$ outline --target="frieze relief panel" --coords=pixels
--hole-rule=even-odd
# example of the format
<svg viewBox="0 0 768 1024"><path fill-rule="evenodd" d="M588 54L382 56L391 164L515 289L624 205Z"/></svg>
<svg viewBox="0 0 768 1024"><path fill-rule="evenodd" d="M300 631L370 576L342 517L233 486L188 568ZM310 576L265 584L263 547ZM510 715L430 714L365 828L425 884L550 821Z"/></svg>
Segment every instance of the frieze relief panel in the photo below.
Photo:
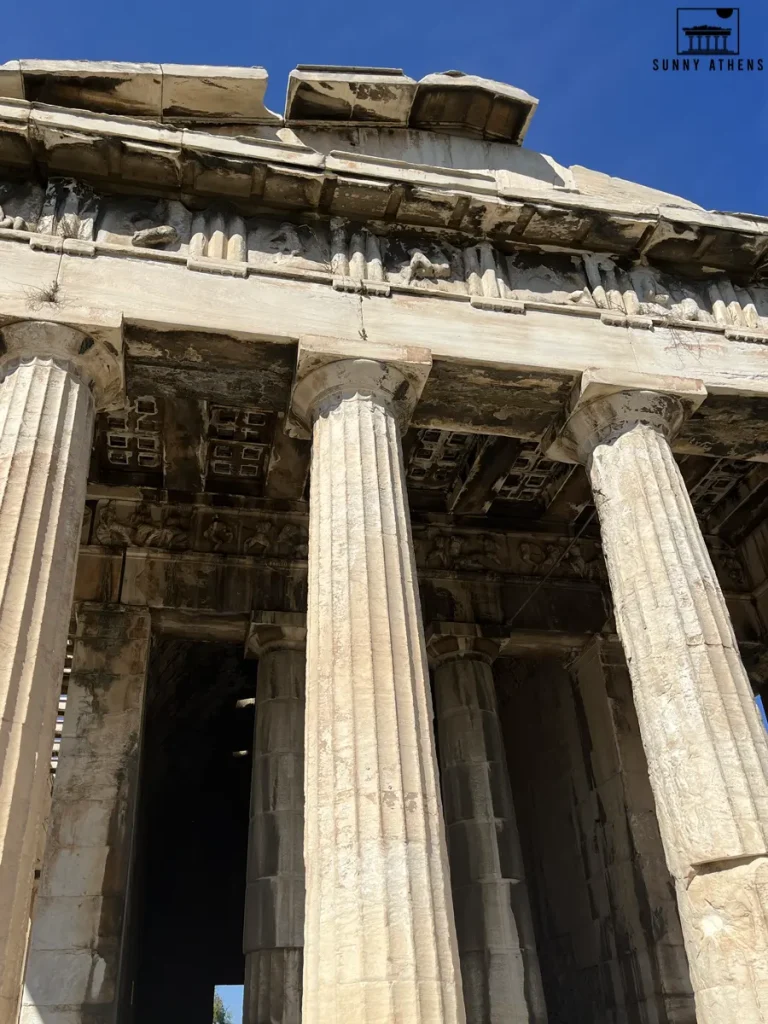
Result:
<svg viewBox="0 0 768 1024"><path fill-rule="evenodd" d="M481 308L523 313L526 307L559 306L577 314L599 317L606 322L651 328L654 322L722 328L749 339L751 332L768 331L768 287L741 287L719 272L704 280L689 280L648 265L613 259L609 254L536 253L530 250L502 251L484 240L474 244L447 230L440 234L352 223L342 218L297 224L271 215L245 217L223 204L193 211L178 201L147 197L99 196L90 186L72 179L51 178L45 191L39 185L0 181L0 228L39 248L57 249L83 255L129 249L134 255L185 263L189 268L244 277L251 273L306 277L331 284L338 289L385 296L395 290L462 298Z"/></svg>
<svg viewBox="0 0 768 1024"><path fill-rule="evenodd" d="M157 501L133 501L125 499L100 499L87 503L80 543L110 548L138 548L244 556L275 565L304 568L308 554L308 519L299 513L220 509L205 505L173 505ZM427 579L458 577L493 579L507 576L555 579L575 579L600 583L608 578L599 541L591 537L495 530L472 530L445 525L415 523L412 529L417 570ZM750 591L743 561L736 551L717 538L709 538L710 552L724 590L741 594Z"/></svg>
<svg viewBox="0 0 768 1024"><path fill-rule="evenodd" d="M119 499L101 499L95 502L90 538L91 543L106 547L135 547L158 548L171 551L190 551L252 556L256 558L306 561L308 546L308 529L306 517L300 515L221 511L210 506L174 505L157 502L138 502Z"/></svg>
<svg viewBox="0 0 768 1024"><path fill-rule="evenodd" d="M251 556L258 559L305 563L308 551L308 518L299 514L224 510L201 505L171 505L159 502L118 499L100 499L90 504L82 542L107 547L135 547ZM544 576L600 580L606 575L598 541L545 534L532 535L499 531L470 531L438 526L416 524L413 529L417 568L430 577L463 573L488 575Z"/></svg>
<svg viewBox="0 0 768 1024"><path fill-rule="evenodd" d="M459 573L481 573L486 577L495 575L538 576L600 580L606 577L600 546L596 540L543 534L534 536L497 531L473 532L429 526L414 526L413 533L417 567L428 576Z"/></svg>

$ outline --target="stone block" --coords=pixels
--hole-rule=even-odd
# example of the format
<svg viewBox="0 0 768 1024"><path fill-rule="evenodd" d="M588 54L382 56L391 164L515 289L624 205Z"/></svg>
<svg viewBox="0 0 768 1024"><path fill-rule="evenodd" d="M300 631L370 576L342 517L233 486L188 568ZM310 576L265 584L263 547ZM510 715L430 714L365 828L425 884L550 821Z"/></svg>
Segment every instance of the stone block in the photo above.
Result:
<svg viewBox="0 0 768 1024"><path fill-rule="evenodd" d="M109 1003L115 996L115 974L107 959L94 949L60 949L36 953L32 973L28 970L25 989L25 1003L43 1007L52 1006L57 1011L64 1009L78 1010L81 1022L84 1004Z"/></svg>
<svg viewBox="0 0 768 1024"><path fill-rule="evenodd" d="M242 68L232 67L161 64L163 85L162 100L162 116L164 121L215 121L278 124L283 120L265 107L264 100L268 79L267 71L261 67Z"/></svg>
<svg viewBox="0 0 768 1024"><path fill-rule="evenodd" d="M118 934L122 923L123 903L122 898L111 896L39 896L35 904L34 928L36 933L35 950L49 951L79 949L87 950L99 946L101 933L108 931L112 934Z"/></svg>
<svg viewBox="0 0 768 1024"><path fill-rule="evenodd" d="M160 65L135 63L53 60L22 60L20 64L24 83L24 97L31 102L119 115L159 118L161 112L162 74Z"/></svg>
<svg viewBox="0 0 768 1024"><path fill-rule="evenodd" d="M0 97L12 99L24 99L24 87L21 69L20 61L16 60L12 60L0 65Z"/></svg>
<svg viewBox="0 0 768 1024"><path fill-rule="evenodd" d="M314 65L300 65L290 74L285 112L286 123L292 125L311 125L334 124L406 127L417 84L399 69L377 68L329 67Z"/></svg>
<svg viewBox="0 0 768 1024"><path fill-rule="evenodd" d="M87 601L113 603L119 601L120 584L123 562L123 551L107 551L99 547L81 547L78 558L74 597L75 601Z"/></svg>
<svg viewBox="0 0 768 1024"><path fill-rule="evenodd" d="M429 75L419 81L409 123L411 127L521 144L536 108L538 101L521 89L457 71Z"/></svg>

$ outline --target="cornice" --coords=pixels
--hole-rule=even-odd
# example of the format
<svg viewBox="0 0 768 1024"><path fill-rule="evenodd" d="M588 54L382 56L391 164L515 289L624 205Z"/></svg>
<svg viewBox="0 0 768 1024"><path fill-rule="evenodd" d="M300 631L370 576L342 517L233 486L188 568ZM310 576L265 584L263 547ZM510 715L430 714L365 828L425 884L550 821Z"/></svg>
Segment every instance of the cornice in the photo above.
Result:
<svg viewBox="0 0 768 1024"><path fill-rule="evenodd" d="M464 171L333 150L325 154L304 145L274 139L230 137L124 117L77 111L18 100L0 101L0 166L20 177L75 176L107 192L145 194L194 200L226 200L243 211L272 210L451 232L504 247L520 247L546 251L591 252L731 272L744 282L761 277L768 243L768 219L737 214L711 213L693 208L604 199L550 186L546 193L501 183L502 175L492 171Z"/></svg>

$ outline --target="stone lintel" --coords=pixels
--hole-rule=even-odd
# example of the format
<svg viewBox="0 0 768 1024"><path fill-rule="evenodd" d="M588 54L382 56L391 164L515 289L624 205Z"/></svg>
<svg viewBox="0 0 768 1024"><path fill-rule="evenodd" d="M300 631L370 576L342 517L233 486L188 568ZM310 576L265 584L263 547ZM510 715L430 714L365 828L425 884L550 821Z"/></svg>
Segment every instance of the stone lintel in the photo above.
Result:
<svg viewBox="0 0 768 1024"><path fill-rule="evenodd" d="M661 431L668 441L676 435L687 418L698 409L707 396L707 390L701 380L629 371L615 371L589 367L582 374L572 393L565 422L559 429L555 427L542 443L548 459L569 463L586 463L595 447L618 437L639 423L648 424Z"/></svg>
<svg viewBox="0 0 768 1024"><path fill-rule="evenodd" d="M83 640L96 637L104 639L118 639L122 642L149 638L152 632L152 622L148 607L107 604L86 601L77 603L74 608L74 618L75 622L74 637Z"/></svg>
<svg viewBox="0 0 768 1024"><path fill-rule="evenodd" d="M429 623L425 633L427 654L430 664L433 668L450 661L462 659L466 657L484 661L490 665L499 654L501 642L484 634L482 627L475 623L447 622Z"/></svg>
<svg viewBox="0 0 768 1024"><path fill-rule="evenodd" d="M304 613L274 611L262 611L253 613L246 638L244 658L257 658L270 651L280 649L304 650L306 640L306 617Z"/></svg>
<svg viewBox="0 0 768 1024"><path fill-rule="evenodd" d="M343 393L356 391L372 393L382 398L390 405L402 432L407 428L432 366L432 358L428 349L414 346L396 346L349 339L318 336L305 336L299 340L297 362L285 431L292 437L310 437L313 418L320 403Z"/></svg>
<svg viewBox="0 0 768 1024"><path fill-rule="evenodd" d="M124 402L125 379L122 340L122 332L108 329L95 333L87 333L73 325L44 320L29 320L10 321L0 327L0 380L20 362L34 358L47 358L67 363L78 372L89 387L98 411L121 408Z"/></svg>

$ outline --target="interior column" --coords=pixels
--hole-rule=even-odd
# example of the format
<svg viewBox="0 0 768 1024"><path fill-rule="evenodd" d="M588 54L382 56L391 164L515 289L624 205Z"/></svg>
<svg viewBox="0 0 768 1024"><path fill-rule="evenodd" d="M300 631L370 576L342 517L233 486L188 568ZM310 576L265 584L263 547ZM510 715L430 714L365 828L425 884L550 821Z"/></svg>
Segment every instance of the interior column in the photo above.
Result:
<svg viewBox="0 0 768 1024"><path fill-rule="evenodd" d="M61 686L94 422L95 399L100 403L119 380L116 351L108 351L77 330L58 324L31 321L2 327L0 367L0 650L0 876L0 1024L15 1024L27 938L35 856Z"/></svg>
<svg viewBox="0 0 768 1024"><path fill-rule="evenodd" d="M78 611L72 664L50 822L32 930L21 1017L22 1024L78 1024L94 1019L115 1020L119 1005L130 1000L130 979L124 975L128 897L133 859L143 716L152 625L147 609L86 607Z"/></svg>
<svg viewBox="0 0 768 1024"><path fill-rule="evenodd" d="M378 358L359 358L316 346L301 346L292 413L312 432L306 704L306 907L303 1024L411 1022L453 1024L464 1018L442 813L438 792L430 694L401 449L400 426L430 367L429 355L419 350L370 346Z"/></svg>
<svg viewBox="0 0 768 1024"><path fill-rule="evenodd" d="M506 756L498 715L492 666L499 644L483 637L479 627L470 623L434 623L428 633L428 650L433 670L440 765L449 856L466 1013L468 1024L545 1024L547 1016Z"/></svg>
<svg viewBox="0 0 768 1024"><path fill-rule="evenodd" d="M245 975L243 1024L300 1024L304 933L304 725L306 624L303 614L265 612L252 621L246 653L258 656L244 931Z"/></svg>
<svg viewBox="0 0 768 1024"><path fill-rule="evenodd" d="M617 382L596 371L586 371L572 402L572 411L549 455L584 462L593 488L615 608L617 628L625 650L667 862L676 887L699 1024L762 1024L768 1017L768 746L733 632L725 602L687 491L670 447L670 440L707 394L700 382L631 374Z"/></svg>

